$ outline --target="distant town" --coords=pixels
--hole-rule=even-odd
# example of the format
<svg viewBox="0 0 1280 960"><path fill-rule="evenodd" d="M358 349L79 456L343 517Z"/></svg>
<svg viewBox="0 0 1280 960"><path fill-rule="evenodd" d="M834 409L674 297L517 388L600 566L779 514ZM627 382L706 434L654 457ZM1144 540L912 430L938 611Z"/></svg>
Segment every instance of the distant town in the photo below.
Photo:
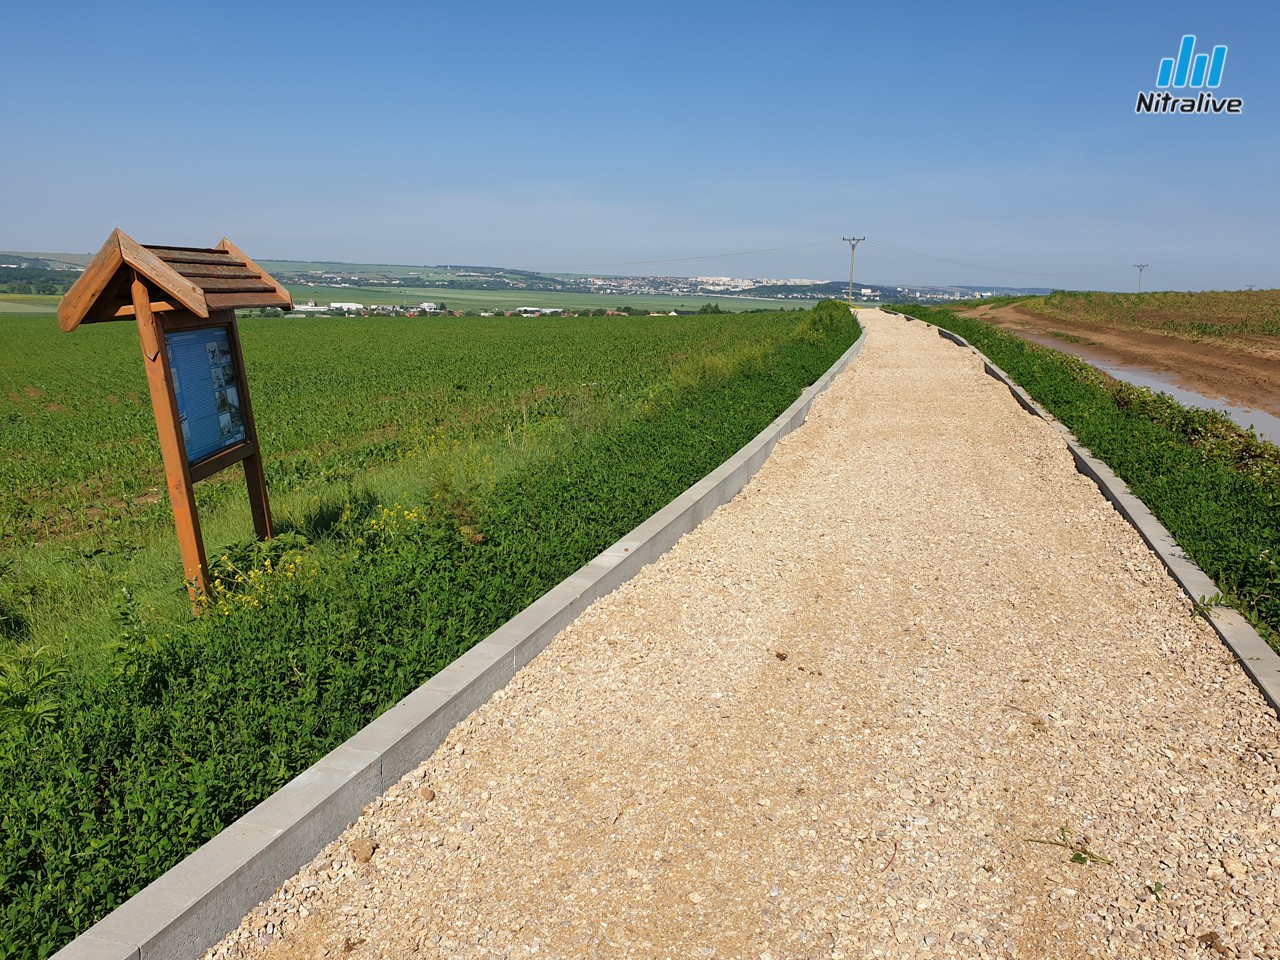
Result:
<svg viewBox="0 0 1280 960"><path fill-rule="evenodd" d="M543 302L553 293L627 297L661 296L686 299L813 302L824 299L846 299L850 292L848 282L793 278L743 278L723 276L596 276L542 273L508 268L458 265L422 266L348 264L261 260L260 264L282 283L298 291L307 288L366 290L375 300L380 292L396 292L399 304L366 304L363 297L296 297L298 313L367 312L446 314L447 290L539 293ZM90 255L0 252L0 291L18 294L61 294L90 260ZM861 281L853 285L853 300L866 303L944 302L1002 295L1048 293L1048 289L1028 288L878 284ZM555 308L530 306L508 311L528 315L564 312ZM411 303L411 291L439 291L438 299Z"/></svg>
<svg viewBox="0 0 1280 960"><path fill-rule="evenodd" d="M792 278L739 278L723 276L587 276L544 274L499 268L441 266L424 273L409 270L397 275L359 270L281 270L275 274L282 283L293 286L344 287L395 287L576 293L625 296L666 296L811 301L833 298L846 299L850 293L847 282ZM954 286L910 286L856 283L852 291L854 299L866 302L951 301L1019 293L1049 293L1048 289ZM448 276L436 276L434 271L448 271Z"/></svg>

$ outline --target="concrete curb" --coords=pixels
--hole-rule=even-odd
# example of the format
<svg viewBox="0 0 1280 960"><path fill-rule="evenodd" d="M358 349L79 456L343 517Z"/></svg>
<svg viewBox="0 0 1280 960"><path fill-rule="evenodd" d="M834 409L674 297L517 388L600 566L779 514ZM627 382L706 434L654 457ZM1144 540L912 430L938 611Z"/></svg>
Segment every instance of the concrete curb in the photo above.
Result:
<svg viewBox="0 0 1280 960"><path fill-rule="evenodd" d="M865 329L848 351L773 422L730 459L475 646L471 650L55 954L52 960L173 960L196 958L238 925L241 919L360 816L362 808L429 756L453 727L486 701L592 603L631 578L738 493L761 466L780 439L803 423L815 398L859 355L866 339Z"/></svg>
<svg viewBox="0 0 1280 960"><path fill-rule="evenodd" d="M1051 426L1063 436L1080 472L1094 481L1102 493L1134 528L1160 560L1185 594L1196 604L1221 593L1215 583L1191 560L1169 532L1113 471L1082 445L1070 430L1036 402L1002 370L960 335L934 326L940 336L970 350L983 360L985 372L1005 385L1019 405ZM1203 610L1206 619L1230 650L1273 709L1280 715L1280 656L1235 609L1221 605L1211 605Z"/></svg>

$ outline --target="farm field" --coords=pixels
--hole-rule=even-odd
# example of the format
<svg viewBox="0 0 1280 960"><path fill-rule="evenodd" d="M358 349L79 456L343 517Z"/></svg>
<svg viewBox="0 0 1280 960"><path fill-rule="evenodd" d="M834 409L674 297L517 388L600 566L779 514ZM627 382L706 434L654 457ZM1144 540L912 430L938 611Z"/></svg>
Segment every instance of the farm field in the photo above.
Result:
<svg viewBox="0 0 1280 960"><path fill-rule="evenodd" d="M356 302L368 305L415 305L425 302L444 302L450 311L512 311L521 306L557 307L571 311L590 309L615 309L625 307L648 312L695 311L710 302L729 312L795 310L811 308L817 301L764 299L732 296L708 296L618 295L500 290L493 291L431 287L383 287L379 286L345 287L295 285L288 287L296 305L313 301L323 306L331 302ZM55 313L59 297L0 293L0 316L9 313Z"/></svg>
<svg viewBox="0 0 1280 960"><path fill-rule="evenodd" d="M80 254L65 252L12 251L0 251L0 255L8 259L15 257L42 259L56 266L86 266L93 260L94 252Z"/></svg>
<svg viewBox="0 0 1280 960"><path fill-rule="evenodd" d="M1134 294L1079 292L1060 292L1024 301L1024 305L1049 318L1112 326L1119 326L1158 331L1193 340L1208 338L1241 339L1259 335L1280 336L1280 290L1256 290L1252 291L1161 292Z"/></svg>
<svg viewBox="0 0 1280 960"><path fill-rule="evenodd" d="M735 317L651 318L321 318L240 320L248 370L275 512L285 525L318 509L320 501L377 470L379 492L392 500L430 495L437 487L462 496L484 470L498 473L573 436L575 431L633 411L652 389L699 355L721 355L774 333L800 316L750 314ZM77 624L80 637L109 641L112 624L92 630L95 602L111 583L139 594L145 614L164 620L183 615L182 591L163 575L159 592L152 589L153 576L172 562L170 518L151 409L134 328L130 323L99 324L61 335L51 316L0 317L8 349L0 357L0 490L5 495L0 530L9 586L38 609L66 607L27 617L31 640L60 649L71 643L63 624ZM246 535L243 483L235 470L197 486L210 554Z"/></svg>
<svg viewBox="0 0 1280 960"><path fill-rule="evenodd" d="M425 266L386 264L359 264L336 262L310 261L277 261L264 259L256 261L271 274L318 271L335 274L370 273L391 277L421 277L431 279L447 279L456 275L454 271L444 268Z"/></svg>
<svg viewBox="0 0 1280 960"><path fill-rule="evenodd" d="M1058 346L1088 360L1146 369L1165 375L1186 389L1280 416L1280 290L1222 292L1122 294L1088 293L1056 293L1046 297L1003 298L975 303L960 310L963 315L984 320L1038 343Z"/></svg>
<svg viewBox="0 0 1280 960"><path fill-rule="evenodd" d="M4 521L0 561L0 921L0 958L38 956L86 927L376 716L736 451L787 406L853 342L858 327L846 307L830 303L815 311L663 317L469 320L460 318L241 319L246 364L279 537L254 545L242 483L231 473L197 486L215 588L199 617L188 608L136 337L130 323L95 324L63 336L51 316L0 315L0 423L0 487Z"/></svg>
<svg viewBox="0 0 1280 960"><path fill-rule="evenodd" d="M2 293L0 297L0 314L35 313L51 314L56 313L57 305L61 298L56 296L49 296Z"/></svg>
<svg viewBox="0 0 1280 960"><path fill-rule="evenodd" d="M442 287L333 287L289 285L295 304L313 300L320 305L336 302L356 302L368 305L385 304L417 304L423 302L444 302L451 311L500 309L508 312L521 306L556 307L570 310L619 308L625 306L648 311L694 311L706 303L715 303L727 311L803 309L813 306L814 301L763 299L736 297L589 294L566 292L502 290L497 291L458 289Z"/></svg>

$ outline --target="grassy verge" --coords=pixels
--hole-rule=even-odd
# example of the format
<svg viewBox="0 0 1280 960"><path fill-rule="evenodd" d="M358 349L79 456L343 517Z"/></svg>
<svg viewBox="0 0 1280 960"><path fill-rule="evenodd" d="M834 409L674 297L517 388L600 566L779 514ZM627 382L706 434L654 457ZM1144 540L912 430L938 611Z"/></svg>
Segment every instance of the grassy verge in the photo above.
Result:
<svg viewBox="0 0 1280 960"><path fill-rule="evenodd" d="M1079 440L1118 474L1220 588L1226 600L1250 620L1273 646L1280 650L1280 448L1260 440L1218 412L1184 408L1169 397L1111 379L1080 360L1022 340L981 321L959 317L946 310L912 306L900 311L960 334L1016 380L1028 393L1073 431Z"/></svg>
<svg viewBox="0 0 1280 960"><path fill-rule="evenodd" d="M48 955L366 724L560 580L722 462L766 425L851 344L858 327L845 308L793 315L776 337L687 356L604 423L580 429L500 472L483 472L466 485L435 484L429 499L389 504L356 482L341 496L324 499L275 541L226 550L214 563L218 585L204 614L184 624L148 624L127 592L115 604L116 653L106 669L81 671L45 657L9 658L0 685L0 957L28 960Z"/></svg>

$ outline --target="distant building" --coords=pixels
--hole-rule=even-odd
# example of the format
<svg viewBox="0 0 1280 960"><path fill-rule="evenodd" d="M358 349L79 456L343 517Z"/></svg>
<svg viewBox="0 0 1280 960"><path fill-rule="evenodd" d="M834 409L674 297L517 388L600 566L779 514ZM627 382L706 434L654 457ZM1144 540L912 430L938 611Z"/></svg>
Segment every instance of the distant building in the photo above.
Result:
<svg viewBox="0 0 1280 960"><path fill-rule="evenodd" d="M345 302L331 302L328 308L334 310L357 311L362 311L366 309L364 304L359 303Z"/></svg>

